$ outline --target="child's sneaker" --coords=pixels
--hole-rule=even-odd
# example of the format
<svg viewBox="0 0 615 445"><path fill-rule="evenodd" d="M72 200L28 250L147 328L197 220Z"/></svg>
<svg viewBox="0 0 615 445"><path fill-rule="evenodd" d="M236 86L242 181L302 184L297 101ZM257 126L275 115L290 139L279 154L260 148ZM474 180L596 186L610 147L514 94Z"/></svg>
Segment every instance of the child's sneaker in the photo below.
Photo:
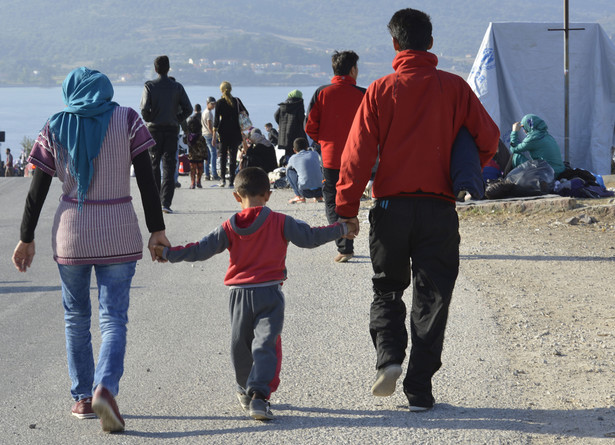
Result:
<svg viewBox="0 0 615 445"><path fill-rule="evenodd" d="M250 396L246 394L247 393L241 391L237 391L236 395L239 402L244 410L244 411L248 412L250 408L250 404L251 400Z"/></svg>
<svg viewBox="0 0 615 445"><path fill-rule="evenodd" d="M252 398L249 404L249 414L253 419L258 420L266 421L274 419L274 416L270 410L270 404L268 400L259 398Z"/></svg>

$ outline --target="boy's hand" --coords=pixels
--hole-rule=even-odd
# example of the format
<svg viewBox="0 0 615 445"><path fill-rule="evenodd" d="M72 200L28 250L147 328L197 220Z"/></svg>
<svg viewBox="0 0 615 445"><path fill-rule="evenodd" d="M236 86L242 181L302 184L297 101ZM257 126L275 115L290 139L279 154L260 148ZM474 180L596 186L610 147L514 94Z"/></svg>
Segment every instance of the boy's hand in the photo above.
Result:
<svg viewBox="0 0 615 445"><path fill-rule="evenodd" d="M156 256L156 261L161 263L165 263L169 261L163 258L163 253L165 246L161 245L156 245L152 247L154 251Z"/></svg>
<svg viewBox="0 0 615 445"><path fill-rule="evenodd" d="M341 222L345 222L347 226L348 230L347 234L342 236L343 238L350 239L354 239L359 233L359 222L357 217L353 217L355 218L345 219L340 219Z"/></svg>

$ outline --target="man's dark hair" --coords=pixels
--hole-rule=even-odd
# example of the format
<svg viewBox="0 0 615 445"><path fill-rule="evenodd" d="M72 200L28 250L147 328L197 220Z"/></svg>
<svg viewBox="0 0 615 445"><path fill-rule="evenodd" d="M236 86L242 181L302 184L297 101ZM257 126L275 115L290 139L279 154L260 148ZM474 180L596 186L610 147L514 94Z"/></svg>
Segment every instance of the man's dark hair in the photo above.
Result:
<svg viewBox="0 0 615 445"><path fill-rule="evenodd" d="M242 197L264 196L270 189L270 182L267 174L261 167L247 167L240 170L235 179L234 184L236 192Z"/></svg>
<svg viewBox="0 0 615 445"><path fill-rule="evenodd" d="M359 56L353 51L343 51L341 52L335 51L332 56L332 66L334 75L340 76L344 76L349 74L351 69L356 66L359 59Z"/></svg>
<svg viewBox="0 0 615 445"><path fill-rule="evenodd" d="M196 105L195 103L194 110L197 112L201 112L202 110L201 105L197 103Z"/></svg>
<svg viewBox="0 0 615 445"><path fill-rule="evenodd" d="M163 56L159 56L155 59L154 64L155 72L161 75L165 75L169 72L170 66L169 60L168 56L164 55Z"/></svg>
<svg viewBox="0 0 615 445"><path fill-rule="evenodd" d="M266 128L269 127L273 127L272 123L269 122L264 125Z"/></svg>
<svg viewBox="0 0 615 445"><path fill-rule="evenodd" d="M293 143L293 149L298 152L298 151L302 151L307 149L309 145L307 139L303 138L296 138Z"/></svg>
<svg viewBox="0 0 615 445"><path fill-rule="evenodd" d="M415 9L408 8L397 11L393 16L387 26L392 37L396 39L399 44L401 50L410 50L427 51L430 45L432 36L432 25L429 16L423 12Z"/></svg>

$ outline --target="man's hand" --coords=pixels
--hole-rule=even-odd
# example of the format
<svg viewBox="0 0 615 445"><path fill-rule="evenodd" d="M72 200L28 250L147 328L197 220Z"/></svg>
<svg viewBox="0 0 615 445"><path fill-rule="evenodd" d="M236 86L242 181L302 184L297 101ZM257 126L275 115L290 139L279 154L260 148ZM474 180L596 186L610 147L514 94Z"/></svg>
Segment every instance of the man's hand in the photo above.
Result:
<svg viewBox="0 0 615 445"><path fill-rule="evenodd" d="M21 272L26 272L27 268L31 266L35 253L35 242L26 243L19 241L13 253L12 260L16 268Z"/></svg>
<svg viewBox="0 0 615 445"><path fill-rule="evenodd" d="M348 232L347 234L343 236L343 238L352 239L354 239L359 234L359 230L360 226L359 221L357 217L353 217L348 219L342 218L339 219L340 222L344 222L346 223L348 228Z"/></svg>
<svg viewBox="0 0 615 445"><path fill-rule="evenodd" d="M517 131L521 130L522 127L520 122L515 122L512 127L512 131Z"/></svg>
<svg viewBox="0 0 615 445"><path fill-rule="evenodd" d="M152 233L148 242L148 248L151 255L152 261L165 262L162 258L162 251L164 246L171 247L171 244L167 238L164 230L162 231L154 232Z"/></svg>

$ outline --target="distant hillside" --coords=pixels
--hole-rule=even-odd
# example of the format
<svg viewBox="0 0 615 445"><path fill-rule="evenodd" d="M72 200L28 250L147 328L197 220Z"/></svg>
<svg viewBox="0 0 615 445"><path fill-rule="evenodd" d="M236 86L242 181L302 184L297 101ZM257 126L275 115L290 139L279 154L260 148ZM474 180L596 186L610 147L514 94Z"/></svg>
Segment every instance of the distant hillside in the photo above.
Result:
<svg viewBox="0 0 615 445"><path fill-rule="evenodd" d="M364 84L390 71L393 52L386 25L394 11L403 7L422 8L431 15L434 26L435 51L442 67L466 75L490 21L562 21L563 1L539 2L520 0L513 3L491 0L433 0L429 2L389 0L385 2L358 0L289 0L229 1L195 0L171 1L99 0L95 2L64 0L50 2L39 0L4 0L0 17L0 47L3 53L0 63L0 85L57 84L74 66L85 65L102 70L116 81L139 83L152 76L152 59L159 54L169 54L173 67L186 83L217 83L223 78L246 84L318 84L330 76L330 52L335 49L354 49L360 56L360 70ZM590 2L576 2L571 8L571 22L600 22L612 39L615 34L615 7L612 0L594 0ZM235 61L223 66L210 64L215 59L226 59ZM262 69L251 64L273 64Z"/></svg>

